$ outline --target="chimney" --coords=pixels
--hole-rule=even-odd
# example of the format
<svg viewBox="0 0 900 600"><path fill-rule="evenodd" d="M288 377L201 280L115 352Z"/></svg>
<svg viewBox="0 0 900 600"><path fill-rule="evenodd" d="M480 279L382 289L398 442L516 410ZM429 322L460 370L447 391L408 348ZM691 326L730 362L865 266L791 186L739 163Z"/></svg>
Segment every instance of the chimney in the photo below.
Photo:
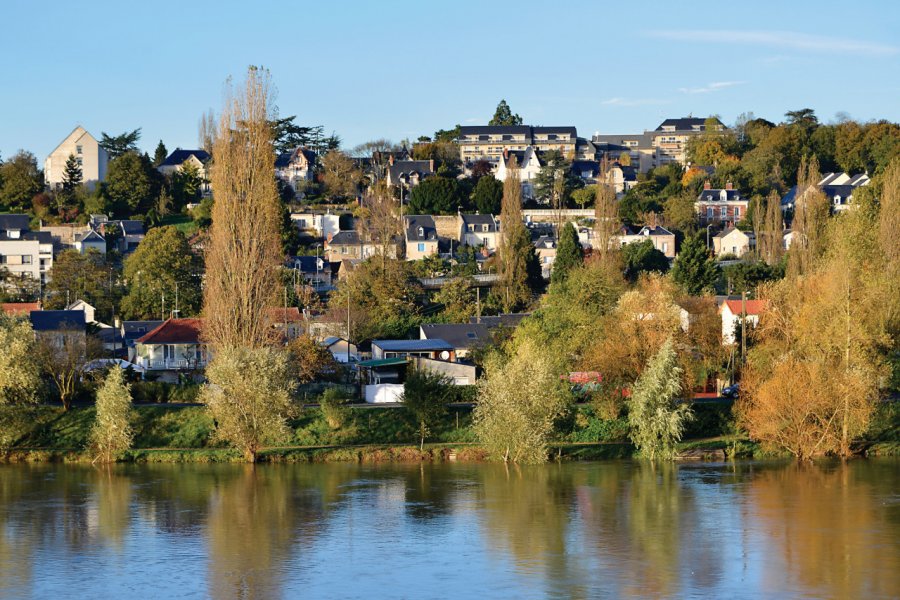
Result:
<svg viewBox="0 0 900 600"><path fill-rule="evenodd" d="M727 190L733 190L733 186L732 182L727 182L725 188Z"/></svg>
<svg viewBox="0 0 900 600"><path fill-rule="evenodd" d="M707 180L707 181L704 182L704 186L703 189L706 190L710 190L711 188L711 182Z"/></svg>
<svg viewBox="0 0 900 600"><path fill-rule="evenodd" d="M434 168L434 159L430 159L429 162L429 171L433 173L435 169Z"/></svg>
<svg viewBox="0 0 900 600"><path fill-rule="evenodd" d="M329 244L332 241L333 237L333 232L329 232L326 238L326 240Z"/></svg>

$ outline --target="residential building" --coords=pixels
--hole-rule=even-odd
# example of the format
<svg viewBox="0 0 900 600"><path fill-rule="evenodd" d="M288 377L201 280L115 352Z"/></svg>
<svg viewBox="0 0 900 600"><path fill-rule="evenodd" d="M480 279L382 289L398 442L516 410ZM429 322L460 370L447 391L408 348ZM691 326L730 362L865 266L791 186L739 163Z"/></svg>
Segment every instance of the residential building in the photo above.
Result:
<svg viewBox="0 0 900 600"><path fill-rule="evenodd" d="M302 231L311 233L318 237L326 238L329 235L337 234L340 230L340 214L333 214L329 212L324 213L316 212L305 212L291 213L290 218L295 227Z"/></svg>
<svg viewBox="0 0 900 600"><path fill-rule="evenodd" d="M382 249L381 245L362 240L357 231L352 230L348 231L341 231L325 239L324 250L326 259L331 262L336 262L348 260L361 260L381 254ZM388 244L387 249L387 257L396 259L397 253L396 244Z"/></svg>
<svg viewBox="0 0 900 600"><path fill-rule="evenodd" d="M357 346L338 336L328 336L319 343L330 352L336 361L343 364L351 364L360 362L360 356Z"/></svg>
<svg viewBox="0 0 900 600"><path fill-rule="evenodd" d="M557 253L557 241L552 235L542 235L534 241L536 254L541 265L542 275L545 279L549 278Z"/></svg>
<svg viewBox="0 0 900 600"><path fill-rule="evenodd" d="M123 254L132 253L143 240L145 236L144 225L142 221L134 220L119 220L113 221L108 225L119 235L117 242L118 250Z"/></svg>
<svg viewBox="0 0 900 600"><path fill-rule="evenodd" d="M752 251L756 246L755 234L751 232L745 232L734 227L728 227L713 236L713 242L714 252L716 256L731 254L739 258Z"/></svg>
<svg viewBox="0 0 900 600"><path fill-rule="evenodd" d="M117 321L115 325L118 327L127 354L126 359L133 364L136 360L136 342L147 333L155 329L165 322L161 320L148 320L144 321Z"/></svg>
<svg viewBox="0 0 900 600"><path fill-rule="evenodd" d="M497 250L499 243L499 220L492 215L470 214L465 214L460 216L461 228L459 239L462 244L477 247L483 247L492 253Z"/></svg>
<svg viewBox="0 0 900 600"><path fill-rule="evenodd" d="M567 126L555 127L538 127L521 125L523 126L462 126L457 140L460 150L460 158L463 163L484 159L498 162L506 151L524 151L529 145L540 151L557 150L569 158L575 157L577 135L576 128Z"/></svg>
<svg viewBox="0 0 900 600"><path fill-rule="evenodd" d="M99 233L87 225L60 225L50 226L42 225L40 231L49 233L52 239L54 256L65 250L75 250L82 254L92 249L104 254L108 251L105 238Z"/></svg>
<svg viewBox="0 0 900 600"><path fill-rule="evenodd" d="M85 313L80 310L37 310L29 313L29 318L37 340L45 342L55 349L63 349L80 348L84 350L86 346L86 328Z"/></svg>
<svg viewBox="0 0 900 600"><path fill-rule="evenodd" d="M690 139L703 133L706 129L706 118L685 117L665 119L654 131L645 131L641 134L594 134L592 141L598 153L606 156L611 160L617 160L624 151L630 156L631 164L643 173L651 169L675 162L687 165L687 146ZM725 126L716 118L716 130L724 130Z"/></svg>
<svg viewBox="0 0 900 600"><path fill-rule="evenodd" d="M314 177L314 169L316 162L316 153L307 148L301 147L294 150L282 153L277 156L275 162L275 173L277 178L289 185L296 192L301 191L308 181L312 181Z"/></svg>
<svg viewBox="0 0 900 600"><path fill-rule="evenodd" d="M196 318L175 319L171 318L135 341L135 364L165 381L177 382L182 374L190 374L205 367L208 360L208 354L205 344L201 343L202 319Z"/></svg>
<svg viewBox="0 0 900 600"><path fill-rule="evenodd" d="M702 225L720 223L726 226L733 226L748 214L749 199L742 197L739 191L734 189L732 183L726 183L725 189L712 189L708 180L694 205Z"/></svg>
<svg viewBox="0 0 900 600"><path fill-rule="evenodd" d="M65 310L70 311L80 311L84 313L84 319L85 323L90 324L96 323L95 316L96 308L83 300L79 299L67 306Z"/></svg>
<svg viewBox="0 0 900 600"><path fill-rule="evenodd" d="M608 168L605 180L607 184L612 186L618 198L620 198L637 184L637 172L635 168L630 166L624 166L617 162L613 162Z"/></svg>
<svg viewBox="0 0 900 600"><path fill-rule="evenodd" d="M406 260L418 260L437 253L439 249L439 240L434 219L429 215L408 215L403 217L406 246Z"/></svg>
<svg viewBox="0 0 900 600"><path fill-rule="evenodd" d="M658 250L670 259L675 258L675 235L670 231L660 226L644 226L639 229L625 225L620 230L618 238L620 245L624 246L631 243L639 243L649 239L653 244L654 248Z"/></svg>
<svg viewBox="0 0 900 600"><path fill-rule="evenodd" d="M502 155L499 159L495 176L500 182L505 180L510 169L517 168L522 190L523 201L534 199L534 182L538 175L543 164L540 157L540 152L533 146L529 146L521 150L504 150Z"/></svg>
<svg viewBox="0 0 900 600"><path fill-rule="evenodd" d="M16 214L0 214L0 269L4 269L14 276L30 279L44 283L48 282L48 274L53 264L53 240L50 233L42 231L34 232L29 229L30 218L26 215Z"/></svg>
<svg viewBox="0 0 900 600"><path fill-rule="evenodd" d="M97 184L105 180L109 159L107 152L100 146L98 141L81 126L77 126L49 155L45 160L44 167L44 180L46 185L53 189L59 188L64 182L65 165L70 156L74 156L82 172L82 182L89 190L93 190Z"/></svg>
<svg viewBox="0 0 900 600"><path fill-rule="evenodd" d="M328 288L332 283L332 269L330 265L323 254L322 256L298 256L292 257L286 261L286 267L295 271L295 282L308 284L313 286L317 289L322 288Z"/></svg>
<svg viewBox="0 0 900 600"><path fill-rule="evenodd" d="M742 320L742 315L746 315L745 325L755 328L758 325L760 316L765 307L765 301L761 300L751 300L727 299L722 302L719 310L722 321L722 336L723 344L735 344L739 339L737 332Z"/></svg>
<svg viewBox="0 0 900 600"><path fill-rule="evenodd" d="M187 150L178 148L169 155L157 168L158 172L170 177L184 169L186 165L190 164L195 168L201 181L201 193L208 196L211 192L208 169L207 168L211 158L208 152L199 149Z"/></svg>
<svg viewBox="0 0 900 600"><path fill-rule="evenodd" d="M278 333L280 338L285 342L292 340L303 334L305 329L303 317L298 307L293 306L286 307L273 307L266 310L266 314L268 321L271 325Z"/></svg>
<svg viewBox="0 0 900 600"><path fill-rule="evenodd" d="M394 160L394 156L390 156L386 177L388 185L395 186L401 186L407 189L416 186L424 179L434 174L434 160Z"/></svg>
<svg viewBox="0 0 900 600"><path fill-rule="evenodd" d="M420 324L420 340L443 340L452 346L456 357L462 359L469 357L472 351L479 347L483 347L492 343L493 339L491 332L492 327L486 323L456 323L452 324Z"/></svg>
<svg viewBox="0 0 900 600"><path fill-rule="evenodd" d="M437 360L452 361L456 360L455 350L452 345L442 339L420 339L416 340L372 340L372 360L395 358L424 357Z"/></svg>
<svg viewBox="0 0 900 600"><path fill-rule="evenodd" d="M852 175L843 172L839 173L825 173L815 186L828 198L833 211L839 212L847 209L851 204L853 193L859 187L869 185L870 179L867 173ZM795 184L782 199L782 210L794 209L797 197L798 188Z"/></svg>

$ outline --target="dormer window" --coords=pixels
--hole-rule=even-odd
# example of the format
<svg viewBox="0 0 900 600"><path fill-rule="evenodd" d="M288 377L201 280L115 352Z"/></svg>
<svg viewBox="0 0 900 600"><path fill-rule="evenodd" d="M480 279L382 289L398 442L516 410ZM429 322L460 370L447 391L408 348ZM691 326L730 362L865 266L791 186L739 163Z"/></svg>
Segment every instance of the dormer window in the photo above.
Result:
<svg viewBox="0 0 900 600"><path fill-rule="evenodd" d="M487 224L483 224L482 227L482 232L487 232L489 231L489 227Z"/></svg>
<svg viewBox="0 0 900 600"><path fill-rule="evenodd" d="M841 196L839 195L835 195L834 198L834 203L836 206L841 204Z"/></svg>
<svg viewBox="0 0 900 600"><path fill-rule="evenodd" d="M419 238L424 237L424 228L420 226L417 231L418 231L418 236L421 237Z"/></svg>
<svg viewBox="0 0 900 600"><path fill-rule="evenodd" d="M468 227L468 229L470 232L474 232L475 230L475 225L473 224L469 224Z"/></svg>
<svg viewBox="0 0 900 600"><path fill-rule="evenodd" d="M7 230L7 237L11 239L20 239L21 235L21 230L16 229L14 230Z"/></svg>

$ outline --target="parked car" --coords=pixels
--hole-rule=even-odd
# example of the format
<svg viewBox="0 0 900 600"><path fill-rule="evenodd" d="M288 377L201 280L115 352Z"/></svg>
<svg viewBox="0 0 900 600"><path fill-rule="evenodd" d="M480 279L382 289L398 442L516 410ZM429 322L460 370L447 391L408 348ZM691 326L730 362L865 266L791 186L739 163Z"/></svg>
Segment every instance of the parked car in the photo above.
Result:
<svg viewBox="0 0 900 600"><path fill-rule="evenodd" d="M725 398L737 398L739 394L740 388L740 383L723 388L721 396Z"/></svg>

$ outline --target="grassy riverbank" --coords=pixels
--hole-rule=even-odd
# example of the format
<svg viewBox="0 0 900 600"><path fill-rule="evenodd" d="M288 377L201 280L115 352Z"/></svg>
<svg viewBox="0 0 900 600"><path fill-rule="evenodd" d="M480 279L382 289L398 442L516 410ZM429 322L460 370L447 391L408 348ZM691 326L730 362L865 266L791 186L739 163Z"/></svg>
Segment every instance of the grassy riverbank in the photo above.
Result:
<svg viewBox="0 0 900 600"><path fill-rule="evenodd" d="M305 408L290 423L290 436L279 445L268 448L261 454L261 460L271 462L352 462L484 460L487 455L475 444L471 409L465 407L451 408L440 423L434 427L423 450L418 449L417 429L409 413L403 408L348 407L336 414L325 415L319 408ZM229 462L241 460L241 454L217 442L213 436L214 424L202 406L138 405L133 412L134 446L121 458L136 462ZM0 461L87 461L90 430L95 416L93 407L74 408L67 412L55 407L40 406L27 408L0 407ZM628 441L626 419L600 420L589 407L580 407L560 423L561 434L551 447L552 456L566 460L597 460L631 457L635 451ZM709 403L695 405L696 418L686 432L682 450L694 458L752 457L762 455L760 448L734 431L730 405ZM895 402L880 406L871 425L868 440L859 447L868 454L900 455L900 412Z"/></svg>

